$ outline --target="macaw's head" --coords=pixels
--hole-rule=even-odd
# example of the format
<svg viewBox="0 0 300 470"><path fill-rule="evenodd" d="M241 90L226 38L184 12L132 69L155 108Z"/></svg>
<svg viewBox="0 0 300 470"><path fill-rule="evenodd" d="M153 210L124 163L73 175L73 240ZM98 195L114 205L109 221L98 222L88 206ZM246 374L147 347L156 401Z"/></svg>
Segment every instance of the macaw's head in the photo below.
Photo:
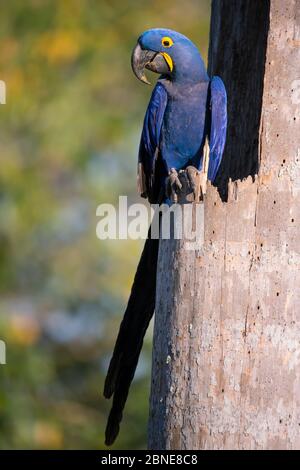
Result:
<svg viewBox="0 0 300 470"><path fill-rule="evenodd" d="M133 51L131 60L133 72L139 80L145 83L150 84L145 75L145 68L152 71L168 77L173 81L185 83L191 82L208 81L207 73L201 56L196 46L185 36L173 30L157 28L145 31L139 38L136 46Z"/></svg>

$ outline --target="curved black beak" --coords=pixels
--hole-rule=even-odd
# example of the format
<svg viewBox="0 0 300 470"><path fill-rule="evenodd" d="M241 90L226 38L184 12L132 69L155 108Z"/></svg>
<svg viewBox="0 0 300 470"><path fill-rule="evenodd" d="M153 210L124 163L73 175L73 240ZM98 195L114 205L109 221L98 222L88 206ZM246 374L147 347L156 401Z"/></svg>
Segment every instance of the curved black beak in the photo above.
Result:
<svg viewBox="0 0 300 470"><path fill-rule="evenodd" d="M143 50L138 42L132 53L131 59L131 63L132 69L137 78L141 81L147 84L150 84L145 74L145 68L159 74L168 74L170 71L169 67L166 61L163 56L159 53L154 51L148 50Z"/></svg>

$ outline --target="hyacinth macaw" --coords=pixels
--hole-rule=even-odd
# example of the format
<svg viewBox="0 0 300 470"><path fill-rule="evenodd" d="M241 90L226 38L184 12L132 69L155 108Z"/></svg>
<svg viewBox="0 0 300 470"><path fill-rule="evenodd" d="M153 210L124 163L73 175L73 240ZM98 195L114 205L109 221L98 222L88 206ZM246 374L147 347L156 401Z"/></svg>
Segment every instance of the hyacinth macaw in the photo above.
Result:
<svg viewBox="0 0 300 470"><path fill-rule="evenodd" d="M152 29L145 32L140 36L132 54L132 70L142 82L149 83L144 72L146 68L161 75L153 91L145 116L139 151L138 162L139 184L141 195L148 198L151 203L160 203L166 200L177 201L177 195L182 187L177 173L184 169L193 186L194 172L202 169L205 140L209 140L209 156L208 179L214 182L220 165L226 139L227 117L227 106L226 91L222 80L218 77L209 78L202 58L196 46L184 35L168 29ZM154 312L156 284L156 272L159 241L148 236L136 273L129 300L121 325L105 383L104 396L109 399L113 394L113 403L106 429L106 445L112 444L117 436L124 406L127 398L129 387L134 375L147 326Z"/></svg>

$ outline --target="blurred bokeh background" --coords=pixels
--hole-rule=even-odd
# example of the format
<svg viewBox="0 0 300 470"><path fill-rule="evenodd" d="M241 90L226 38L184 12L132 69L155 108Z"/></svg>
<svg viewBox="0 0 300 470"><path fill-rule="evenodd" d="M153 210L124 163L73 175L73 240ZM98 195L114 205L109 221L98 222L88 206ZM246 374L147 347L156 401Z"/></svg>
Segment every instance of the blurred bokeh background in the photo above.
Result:
<svg viewBox="0 0 300 470"><path fill-rule="evenodd" d="M119 195L128 195L132 201L138 199L136 192L136 158L141 125L151 89L137 81L130 69L130 55L138 36L143 30L153 27L169 27L188 35L199 47L206 60L207 53L210 6L208 0L176 0L166 2L161 0L0 0L0 79L7 83L7 105L0 105L0 338L7 344L7 365L0 365L0 449L103 449L103 434L110 403L102 398L103 381L142 246L140 241L99 241L96 237L96 208L101 202L117 203ZM119 438L113 448L120 449L146 448L146 439L151 360L151 331L147 337L135 380L129 397Z"/></svg>

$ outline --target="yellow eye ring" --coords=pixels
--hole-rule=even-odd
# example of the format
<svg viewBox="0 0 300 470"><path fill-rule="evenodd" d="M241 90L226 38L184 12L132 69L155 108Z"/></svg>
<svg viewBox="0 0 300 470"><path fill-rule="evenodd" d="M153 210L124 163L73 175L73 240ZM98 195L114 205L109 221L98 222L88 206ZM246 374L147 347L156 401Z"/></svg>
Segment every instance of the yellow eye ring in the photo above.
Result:
<svg viewBox="0 0 300 470"><path fill-rule="evenodd" d="M172 39L169 37L163 37L161 42L163 47L167 47L167 48L171 47L174 43Z"/></svg>

